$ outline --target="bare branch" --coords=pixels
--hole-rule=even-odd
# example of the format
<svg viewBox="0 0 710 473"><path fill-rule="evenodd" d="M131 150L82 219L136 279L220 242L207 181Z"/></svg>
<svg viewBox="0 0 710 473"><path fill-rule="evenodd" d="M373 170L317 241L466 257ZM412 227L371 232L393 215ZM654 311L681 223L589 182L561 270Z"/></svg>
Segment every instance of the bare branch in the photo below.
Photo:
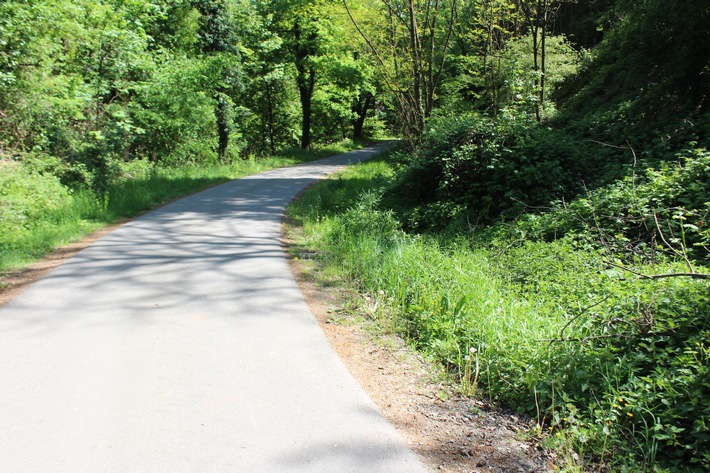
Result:
<svg viewBox="0 0 710 473"><path fill-rule="evenodd" d="M633 155L634 160L633 164L633 168L635 169L637 165L637 157L636 153L634 149L631 145L627 139L627 146L631 151Z"/></svg>
<svg viewBox="0 0 710 473"><path fill-rule="evenodd" d="M556 342L579 342L583 343L592 340L600 339L623 338L629 338L629 335L619 334L609 334L605 335L600 335L578 338L567 338L545 339L538 339L537 342L547 342L551 343Z"/></svg>
<svg viewBox="0 0 710 473"><path fill-rule="evenodd" d="M673 253L682 257L686 263L688 267L690 273L695 273L695 271L690 260L687 255L687 251L683 243L681 243L682 252L674 248L666 239L660 226L656 213L654 211L654 219L659 233L663 241Z"/></svg>
<svg viewBox="0 0 710 473"><path fill-rule="evenodd" d="M586 140L588 141L597 144L607 147L618 149L627 149L627 147L626 146L622 146L614 145L595 140L591 139Z"/></svg>
<svg viewBox="0 0 710 473"><path fill-rule="evenodd" d="M564 332L571 324L573 322L587 312L593 308L601 304L610 298L612 296L608 295L607 296L593 304L582 309L579 314L574 317L567 322L564 327L560 330L560 334L558 338L561 339Z"/></svg>
<svg viewBox="0 0 710 473"><path fill-rule="evenodd" d="M609 262L610 265L618 268L638 276L644 279L648 279L652 280L663 279L678 277L688 277L694 279L710 279L710 274L691 272L668 273L647 275L630 268L613 262Z"/></svg>
<svg viewBox="0 0 710 473"><path fill-rule="evenodd" d="M391 1L387 0L382 0L389 10L392 16L396 17L402 24L405 28L409 29L409 25L406 19L402 14L402 13L398 11L392 6Z"/></svg>
<svg viewBox="0 0 710 473"><path fill-rule="evenodd" d="M352 14L347 3L347 0L343 0L344 5L347 13L351 21L355 27L358 32L367 44L378 61L382 67L383 77L388 87L391 91L395 92L395 88L391 84L389 77L387 77L387 69L383 59L382 58L377 49L370 39L365 34L362 30Z"/></svg>
<svg viewBox="0 0 710 473"><path fill-rule="evenodd" d="M446 51L448 47L453 31L456 15L456 9L457 1L455 0L452 3L449 25L447 32L446 38L442 49L443 53L439 67L432 85L433 90L439 82L442 74L445 63L446 57Z"/></svg>

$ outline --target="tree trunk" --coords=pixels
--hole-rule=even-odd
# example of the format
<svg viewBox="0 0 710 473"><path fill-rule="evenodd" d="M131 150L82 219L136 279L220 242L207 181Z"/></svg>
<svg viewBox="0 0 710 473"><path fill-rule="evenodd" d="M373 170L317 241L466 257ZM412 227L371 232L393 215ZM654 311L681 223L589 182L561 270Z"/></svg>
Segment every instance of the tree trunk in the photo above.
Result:
<svg viewBox="0 0 710 473"><path fill-rule="evenodd" d="M363 130L366 117L372 103L373 98L374 98L372 94L368 92L360 93L360 97L356 101L353 110L357 116L353 123L353 140L359 140L364 138Z"/></svg>
<svg viewBox="0 0 710 473"><path fill-rule="evenodd" d="M301 86L299 82L299 89L302 111L301 149L309 149L311 142L311 122L312 110L311 105L312 91L312 87Z"/></svg>
<svg viewBox="0 0 710 473"><path fill-rule="evenodd" d="M267 113L268 117L268 130L270 150L273 155L275 152L275 143L274 116L274 107L272 97L272 86L269 84L267 84L267 105L268 109Z"/></svg>
<svg viewBox="0 0 710 473"><path fill-rule="evenodd" d="M544 0L542 14L543 16L541 28L541 49L540 53L541 57L540 62L540 94L539 98L540 106L544 111L545 105L545 95L546 51L546 33L549 9L548 0ZM538 121L540 119L538 113Z"/></svg>
<svg viewBox="0 0 710 473"><path fill-rule="evenodd" d="M216 94L217 106L216 104L215 112L218 135L218 157L220 161L226 157L229 144L229 105L228 100L224 93L220 92Z"/></svg>
<svg viewBox="0 0 710 473"><path fill-rule="evenodd" d="M424 131L424 111L422 105L422 63L421 57L422 53L415 8L414 4L414 0L408 0L408 6L409 22L410 44L412 59L412 63L413 95L411 103L412 123L418 136Z"/></svg>
<svg viewBox="0 0 710 473"><path fill-rule="evenodd" d="M436 33L438 14L440 6L440 0L436 0L431 10L427 9L426 21L428 30L427 65L425 85L425 105L424 114L426 118L430 117L434 107L434 101L436 82L434 73L435 53Z"/></svg>
<svg viewBox="0 0 710 473"><path fill-rule="evenodd" d="M300 23L296 21L293 27L296 48L295 53L295 64L297 72L297 82L302 110L301 149L309 149L311 141L312 97L315 85L315 69L309 62L310 51L308 45L302 42L314 39L310 38L303 39Z"/></svg>
<svg viewBox="0 0 710 473"><path fill-rule="evenodd" d="M527 21L530 28L533 52L533 70L535 74L534 85L534 89L539 89L540 82L540 78L538 74L540 70L539 63L539 54L540 44L539 40L540 18L540 14L541 0L537 0L535 3L535 11L531 11L530 7L526 2L521 2L521 7L522 7ZM539 100L535 105L536 120L541 122L540 107Z"/></svg>

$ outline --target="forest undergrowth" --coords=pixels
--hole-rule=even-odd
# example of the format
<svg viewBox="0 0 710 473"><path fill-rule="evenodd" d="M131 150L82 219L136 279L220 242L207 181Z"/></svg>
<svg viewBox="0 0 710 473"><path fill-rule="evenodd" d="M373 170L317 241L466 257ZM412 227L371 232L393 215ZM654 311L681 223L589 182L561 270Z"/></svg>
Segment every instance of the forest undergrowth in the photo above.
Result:
<svg viewBox="0 0 710 473"><path fill-rule="evenodd" d="M569 471L710 471L710 354L709 249L710 245L710 9L707 1L615 0L348 1L144 0L6 0L0 4L0 273L22 265L95 228L137 214L176 197L243 175L351 149L328 145L345 139L366 140L389 134L403 137L406 147L348 172L309 192L290 212L305 225L305 242L327 262L345 273L386 310L380 322L444 365L464 391L525 412L539 420L536 435L557 446ZM317 152L290 152L297 145Z"/></svg>

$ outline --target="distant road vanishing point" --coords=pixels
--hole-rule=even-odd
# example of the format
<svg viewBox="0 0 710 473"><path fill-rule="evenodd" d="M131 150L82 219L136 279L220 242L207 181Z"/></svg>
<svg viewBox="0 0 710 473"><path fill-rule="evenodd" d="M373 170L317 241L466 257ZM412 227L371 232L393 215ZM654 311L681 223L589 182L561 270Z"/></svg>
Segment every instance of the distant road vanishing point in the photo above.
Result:
<svg viewBox="0 0 710 473"><path fill-rule="evenodd" d="M318 178L377 154L383 145L289 168L271 171L226 183L159 208L109 233L54 270L0 310L0 473L56 473L365 472L422 473L426 470L346 370L329 345L310 312L290 272L279 242L282 211L298 192Z"/></svg>

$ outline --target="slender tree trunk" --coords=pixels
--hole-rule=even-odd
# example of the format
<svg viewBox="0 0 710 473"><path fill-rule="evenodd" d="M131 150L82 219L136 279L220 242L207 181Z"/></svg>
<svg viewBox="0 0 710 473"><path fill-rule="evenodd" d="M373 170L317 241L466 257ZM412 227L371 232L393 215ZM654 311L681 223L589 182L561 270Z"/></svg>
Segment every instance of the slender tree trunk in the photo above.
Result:
<svg viewBox="0 0 710 473"><path fill-rule="evenodd" d="M533 12L528 4L524 2L520 3L531 31L533 50L533 55L534 69L536 76L534 85L537 90L537 101L535 109L537 121L541 121L541 109L544 110L545 105L546 83L546 49L547 29L550 22L550 18L555 16L556 12L551 9L555 6L558 10L563 2L558 0L537 0L535 3L535 11Z"/></svg>
<svg viewBox="0 0 710 473"><path fill-rule="evenodd" d="M312 87L304 86L299 85L299 90L302 108L302 120L301 143L301 149L309 149L311 142L311 137L312 99Z"/></svg>
<svg viewBox="0 0 710 473"><path fill-rule="evenodd" d="M274 112L274 108L271 90L272 88L271 84L267 84L267 103L268 111L267 109L268 119L268 130L270 150L273 155L276 151L275 149Z"/></svg>
<svg viewBox="0 0 710 473"><path fill-rule="evenodd" d="M539 50L540 46L539 37L541 0L537 0L535 3L535 12L531 11L530 7L526 2L521 2L521 5L531 32L532 45L533 51L533 70L535 74L534 84L534 88L539 90L540 80L539 73L540 69L539 64ZM541 122L540 107L539 99L535 106L536 121Z"/></svg>
<svg viewBox="0 0 710 473"><path fill-rule="evenodd" d="M409 19L410 44L412 60L413 98L412 96L414 110L413 111L414 125L420 134L423 130L423 123L424 111L422 107L422 80L421 45L419 39L419 34L414 0L409 0L407 4Z"/></svg>
<svg viewBox="0 0 710 473"><path fill-rule="evenodd" d="M299 92L302 111L301 149L309 149L311 142L312 101L312 99L315 83L315 70L311 67L305 65L305 61L301 61L300 65L297 61L297 80Z"/></svg>
<svg viewBox="0 0 710 473"><path fill-rule="evenodd" d="M440 5L440 1L436 0L432 13L427 12L428 34L429 45L427 53L428 54L427 63L428 61L426 76L425 102L424 117L430 117L433 110L436 82L434 72L435 50L437 19L438 12Z"/></svg>
<svg viewBox="0 0 710 473"><path fill-rule="evenodd" d="M215 112L218 135L218 159L223 161L227 154L229 143L229 105L228 100L224 93L220 91L217 93L215 98L217 102Z"/></svg>
<svg viewBox="0 0 710 473"><path fill-rule="evenodd" d="M311 142L312 97L315 85L315 70L309 62L309 50L301 43L303 42L301 27L298 21L296 20L293 31L296 45L295 58L295 64L297 72L297 84L299 91L302 113L301 149L309 149Z"/></svg>
<svg viewBox="0 0 710 473"><path fill-rule="evenodd" d="M397 100L398 113L404 133L410 138L418 139L425 130L425 119L432 113L436 90L441 77L456 15L456 0L452 1L448 26L443 32L438 18L442 4L441 0L430 0L421 3L424 7L424 21L420 25L416 0L403 0L396 2L389 0L382 0L387 12L389 23L389 43L387 47L394 70L394 77L390 72L392 66L385 61L370 39L361 29L351 13L346 0L342 0L351 20L374 54L381 67L385 83ZM440 61L435 57L438 50L441 55ZM444 42L438 42L437 38L443 38Z"/></svg>
<svg viewBox="0 0 710 473"><path fill-rule="evenodd" d="M549 7L548 0L543 1L541 33L540 70L540 89L539 102L540 106L544 111L545 105L545 84L546 76L545 78L546 70L546 32L548 20ZM540 120L539 113L538 115L538 121Z"/></svg>
<svg viewBox="0 0 710 473"><path fill-rule="evenodd" d="M356 105L353 109L357 116L353 123L353 139L358 140L364 138L363 130L366 117L374 98L372 94L364 91L356 101Z"/></svg>

